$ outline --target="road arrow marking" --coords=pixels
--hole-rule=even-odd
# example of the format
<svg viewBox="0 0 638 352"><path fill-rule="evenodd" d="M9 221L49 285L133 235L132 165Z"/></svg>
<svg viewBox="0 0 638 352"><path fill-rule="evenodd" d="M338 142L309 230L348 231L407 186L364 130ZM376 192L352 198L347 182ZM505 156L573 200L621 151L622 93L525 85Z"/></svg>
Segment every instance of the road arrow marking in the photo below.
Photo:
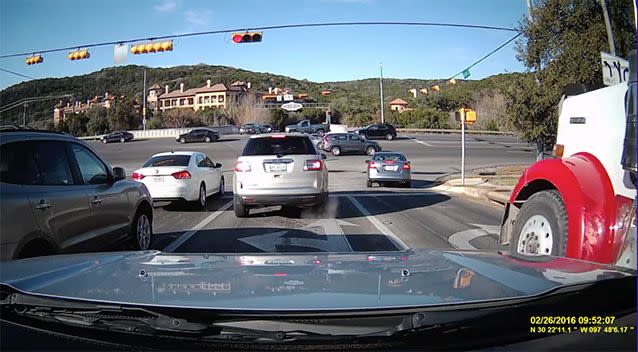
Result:
<svg viewBox="0 0 638 352"><path fill-rule="evenodd" d="M470 241L476 238L484 236L488 236L491 234L498 234L500 230L499 226L479 224L471 224L471 225L479 227L478 229L471 229L458 232L454 233L448 238L448 242L457 249L468 250L476 250L479 249L470 244Z"/></svg>
<svg viewBox="0 0 638 352"><path fill-rule="evenodd" d="M322 227L326 236L328 236L328 240L329 246L332 252L352 252L353 250L347 239L341 226L359 226L359 225L338 219L320 219L304 227L305 228Z"/></svg>

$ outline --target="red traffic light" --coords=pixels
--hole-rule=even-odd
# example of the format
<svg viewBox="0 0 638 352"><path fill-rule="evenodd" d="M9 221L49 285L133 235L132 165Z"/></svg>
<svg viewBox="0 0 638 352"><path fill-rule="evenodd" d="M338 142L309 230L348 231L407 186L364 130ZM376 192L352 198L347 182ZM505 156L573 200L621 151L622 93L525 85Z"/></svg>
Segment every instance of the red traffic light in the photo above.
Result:
<svg viewBox="0 0 638 352"><path fill-rule="evenodd" d="M262 38L262 32L248 32L246 33L234 33L232 37L233 42L236 43L242 43L261 42Z"/></svg>

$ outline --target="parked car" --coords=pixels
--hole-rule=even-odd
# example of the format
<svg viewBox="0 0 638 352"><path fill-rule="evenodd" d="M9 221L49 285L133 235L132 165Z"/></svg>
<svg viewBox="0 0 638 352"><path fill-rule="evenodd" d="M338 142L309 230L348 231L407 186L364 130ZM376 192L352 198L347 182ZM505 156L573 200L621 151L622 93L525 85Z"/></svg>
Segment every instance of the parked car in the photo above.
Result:
<svg viewBox="0 0 638 352"><path fill-rule="evenodd" d="M237 217L246 217L249 213L249 208L267 205L274 205L308 207L321 205L328 200L328 171L324 162L325 154L320 154L306 135L296 134L278 134L254 136L249 139L241 155L237 160L234 169L234 212Z"/></svg>
<svg viewBox="0 0 638 352"><path fill-rule="evenodd" d="M105 144L107 143L114 142L118 142L123 143L131 141L134 139L134 135L132 133L125 131L119 131L117 132L113 132L102 137L101 138L101 142Z"/></svg>
<svg viewBox="0 0 638 352"><path fill-rule="evenodd" d="M152 232L153 213L151 195L143 184L126 180L124 169L117 167L113 168L83 141L66 134L24 129L20 130L3 130L0 134L0 230L0 261L60 253L98 250L125 239L130 241L136 248L145 250L150 248L154 239Z"/></svg>
<svg viewBox="0 0 638 352"><path fill-rule="evenodd" d="M270 133L274 132L272 125L268 124L262 124L264 125L260 125L260 132L263 133Z"/></svg>
<svg viewBox="0 0 638 352"><path fill-rule="evenodd" d="M328 151L337 156L348 153L373 155L383 149L381 147L377 142L368 140L364 137L358 134L352 133L330 133L327 137L323 139L322 147L324 151Z"/></svg>
<svg viewBox="0 0 638 352"><path fill-rule="evenodd" d="M315 133L321 136L322 135L330 130L330 126L327 124L312 124L310 120L303 120L293 125L287 125L285 128L285 132L301 132L310 134Z"/></svg>
<svg viewBox="0 0 638 352"><path fill-rule="evenodd" d="M367 187L372 187L373 181L379 184L392 183L399 184L405 187L411 187L411 166L410 162L402 153L394 152L380 152L375 154L372 160L366 160L367 168Z"/></svg>
<svg viewBox="0 0 638 352"><path fill-rule="evenodd" d="M255 123L248 123L243 125L242 125L239 130L239 133L242 134L256 134L261 132L259 132L260 130L259 125Z"/></svg>
<svg viewBox="0 0 638 352"><path fill-rule="evenodd" d="M170 201L181 200L194 202L202 208L206 207L207 197L214 194L220 197L224 195L225 184L221 169L222 164L213 162L206 154L200 152L186 151L168 152L155 154L146 161L140 169L134 171L131 178L146 185L154 201Z"/></svg>
<svg viewBox="0 0 638 352"><path fill-rule="evenodd" d="M388 140L392 140L397 138L397 132L394 126L389 124L372 124L360 129L354 131L357 133L364 136L368 139L377 139L382 138Z"/></svg>
<svg viewBox="0 0 638 352"><path fill-rule="evenodd" d="M179 143L196 142L203 142L208 143L219 140L220 136L218 132L210 129L201 128L197 128L190 131L190 132L179 135L176 139Z"/></svg>

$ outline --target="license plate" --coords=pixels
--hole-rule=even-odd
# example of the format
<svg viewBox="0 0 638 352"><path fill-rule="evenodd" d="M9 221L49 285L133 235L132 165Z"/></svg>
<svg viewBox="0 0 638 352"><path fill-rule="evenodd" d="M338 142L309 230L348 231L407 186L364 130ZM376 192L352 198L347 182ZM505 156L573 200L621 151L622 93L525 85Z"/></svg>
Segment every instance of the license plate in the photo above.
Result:
<svg viewBox="0 0 638 352"><path fill-rule="evenodd" d="M162 176L158 177L154 177L154 182L156 183L160 183L164 182L164 177Z"/></svg>
<svg viewBox="0 0 638 352"><path fill-rule="evenodd" d="M397 171L398 169L398 165L387 165L389 166L384 166L384 170L389 171Z"/></svg>
<svg viewBox="0 0 638 352"><path fill-rule="evenodd" d="M267 171L270 172L283 172L287 171L287 164L279 163L277 164L267 164Z"/></svg>

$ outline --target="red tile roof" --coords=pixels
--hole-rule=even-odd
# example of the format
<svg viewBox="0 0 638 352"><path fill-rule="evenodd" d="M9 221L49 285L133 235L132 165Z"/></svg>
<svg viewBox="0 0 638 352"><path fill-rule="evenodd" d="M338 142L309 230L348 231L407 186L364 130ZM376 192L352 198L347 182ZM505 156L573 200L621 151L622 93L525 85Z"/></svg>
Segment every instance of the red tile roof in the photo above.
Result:
<svg viewBox="0 0 638 352"><path fill-rule="evenodd" d="M407 105L409 104L405 101L399 98L397 98L390 102L390 105Z"/></svg>

